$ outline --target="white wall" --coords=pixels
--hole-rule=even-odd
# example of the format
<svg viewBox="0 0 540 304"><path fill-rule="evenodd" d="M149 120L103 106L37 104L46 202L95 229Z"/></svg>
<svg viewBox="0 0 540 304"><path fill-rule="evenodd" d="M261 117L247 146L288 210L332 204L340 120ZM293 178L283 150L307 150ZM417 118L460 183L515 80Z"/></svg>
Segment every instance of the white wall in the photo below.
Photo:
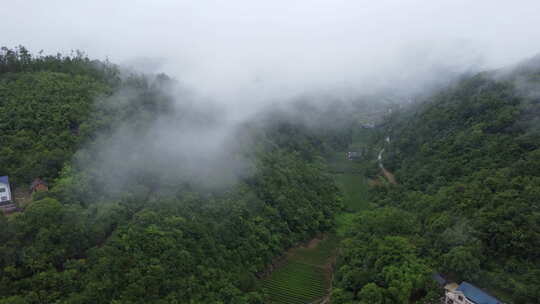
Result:
<svg viewBox="0 0 540 304"><path fill-rule="evenodd" d="M453 300L453 303L456 304L475 304L475 303L466 298L462 292L458 291L448 291L447 293L446 291L446 296L445 303L450 303L449 299L450 300ZM462 298L462 300L459 299L460 295Z"/></svg>
<svg viewBox="0 0 540 304"><path fill-rule="evenodd" d="M5 192L1 192L0 195L0 202L8 201L12 200L12 198L11 193L9 185L10 184L0 183L0 189L4 188L5 190ZM5 197L8 199L3 199Z"/></svg>

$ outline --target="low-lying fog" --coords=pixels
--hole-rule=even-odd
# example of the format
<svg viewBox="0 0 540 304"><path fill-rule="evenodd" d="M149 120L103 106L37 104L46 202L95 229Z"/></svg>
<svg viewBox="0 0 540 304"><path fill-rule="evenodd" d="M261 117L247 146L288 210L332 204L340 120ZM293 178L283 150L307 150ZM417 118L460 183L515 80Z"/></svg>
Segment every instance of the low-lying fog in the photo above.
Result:
<svg viewBox="0 0 540 304"><path fill-rule="evenodd" d="M121 127L109 138L110 142L98 155L103 158L92 169L111 170L111 178L122 180L117 176L131 176L133 166L143 163L162 168L181 168L191 174L225 171L238 168L238 161L232 161L222 143L227 142L236 127L263 109L301 97L310 98L320 104L340 99L353 99L360 95L381 94L407 98L443 85L462 73L499 68L540 53L540 2L536 0L514 2L486 0L471 1L461 0L430 1L406 0L361 1L325 0L220 1L216 0L168 1L117 0L109 1L30 0L26 1L5 1L0 8L0 21L3 26L0 44L10 47L22 45L34 52L54 53L80 49L93 59L107 59L124 67L147 73L165 72L191 91L197 100L197 107L217 109L220 123L207 126L192 126L177 122L174 113L156 122L145 134L133 134ZM186 99L180 94L174 97L181 106Z"/></svg>

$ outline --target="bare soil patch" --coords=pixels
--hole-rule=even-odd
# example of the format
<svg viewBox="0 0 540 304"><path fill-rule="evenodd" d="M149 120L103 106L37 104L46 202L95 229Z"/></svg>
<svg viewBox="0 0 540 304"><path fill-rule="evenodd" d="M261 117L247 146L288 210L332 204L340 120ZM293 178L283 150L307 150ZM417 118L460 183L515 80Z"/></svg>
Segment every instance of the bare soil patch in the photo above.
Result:
<svg viewBox="0 0 540 304"><path fill-rule="evenodd" d="M397 182L394 175L389 171L384 168L382 168L382 172L383 174L386 178L391 184L397 184Z"/></svg>

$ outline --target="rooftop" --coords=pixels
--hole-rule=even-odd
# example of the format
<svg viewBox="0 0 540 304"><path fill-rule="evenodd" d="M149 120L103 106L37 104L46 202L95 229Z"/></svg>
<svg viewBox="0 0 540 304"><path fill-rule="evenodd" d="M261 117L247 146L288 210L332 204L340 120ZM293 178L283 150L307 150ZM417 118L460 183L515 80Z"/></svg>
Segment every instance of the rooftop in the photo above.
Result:
<svg viewBox="0 0 540 304"><path fill-rule="evenodd" d="M469 299L473 301L478 304L498 304L502 303L502 302L475 286L467 282L462 282L456 290L462 292Z"/></svg>
<svg viewBox="0 0 540 304"><path fill-rule="evenodd" d="M9 181L8 176L0 176L0 183L9 184Z"/></svg>

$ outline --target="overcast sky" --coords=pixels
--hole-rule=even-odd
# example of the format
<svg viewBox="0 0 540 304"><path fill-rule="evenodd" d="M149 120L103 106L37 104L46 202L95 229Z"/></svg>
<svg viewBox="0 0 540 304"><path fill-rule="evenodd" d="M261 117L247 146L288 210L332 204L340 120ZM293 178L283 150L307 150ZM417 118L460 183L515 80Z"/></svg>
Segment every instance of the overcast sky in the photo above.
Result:
<svg viewBox="0 0 540 304"><path fill-rule="evenodd" d="M466 0L438 1L390 0L270 0L266 1L204 0L146 0L79 0L36 0L14 1L3 0L0 9L0 44L6 46L24 45L32 51L43 50L47 53L77 49L83 50L91 57L131 65L152 72L163 71L188 84L204 94L219 99L284 97L317 89L365 88L402 82L411 85L421 86L443 70L457 71L500 67L540 53L540 1Z"/></svg>

